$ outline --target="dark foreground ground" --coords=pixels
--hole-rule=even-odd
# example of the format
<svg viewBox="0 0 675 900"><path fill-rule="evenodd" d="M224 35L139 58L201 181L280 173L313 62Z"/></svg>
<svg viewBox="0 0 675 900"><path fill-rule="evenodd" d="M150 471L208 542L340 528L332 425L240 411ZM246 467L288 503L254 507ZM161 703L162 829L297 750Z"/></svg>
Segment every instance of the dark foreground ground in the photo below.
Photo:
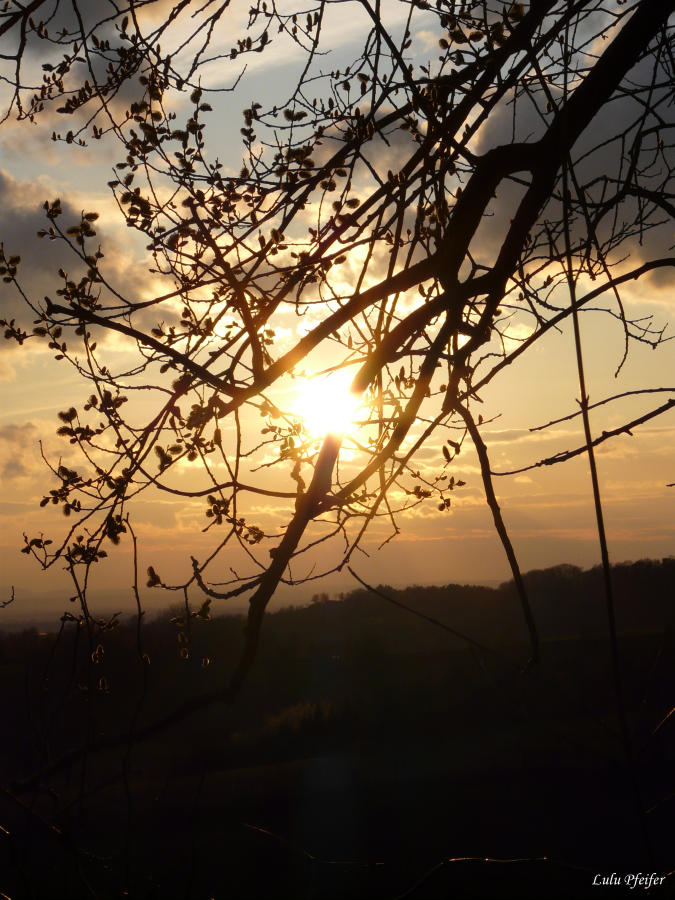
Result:
<svg viewBox="0 0 675 900"><path fill-rule="evenodd" d="M163 620L143 625L143 647L152 664L141 663L134 622L96 632L93 662L84 626L66 623L60 638L29 632L0 639L2 792L0 796L0 893L10 898L193 898L197 900L384 898L499 898L673 897L675 878L653 887L626 884L626 876L654 873L660 879L675 868L675 715L662 723L673 705L675 661L671 593L655 589L673 570L657 566L619 595L622 677L639 793L638 805L619 736L607 641L597 620L578 611L593 603L594 584L567 570L537 594L544 639L541 666L522 671L528 653L504 609L509 595L472 588L396 594L397 600L472 635L490 649L469 649L442 630L372 597L356 595L271 617L257 667L233 708L214 703L143 740L141 729L222 683L235 658L243 623L235 618L192 622L187 641L176 637L185 624Z"/></svg>

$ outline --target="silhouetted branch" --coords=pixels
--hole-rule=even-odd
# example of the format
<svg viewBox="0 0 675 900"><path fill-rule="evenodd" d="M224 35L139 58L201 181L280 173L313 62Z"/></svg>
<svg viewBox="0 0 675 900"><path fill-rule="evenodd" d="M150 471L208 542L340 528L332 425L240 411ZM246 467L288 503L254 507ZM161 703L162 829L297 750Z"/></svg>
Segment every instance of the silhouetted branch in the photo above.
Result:
<svg viewBox="0 0 675 900"><path fill-rule="evenodd" d="M660 387L656 388L647 388L622 392L588 405L588 411L626 397L646 394L668 392L675 393L675 388L671 387ZM581 409L565 416L554 419L542 425L530 427L528 431L533 432L540 431L563 422L571 420L582 414Z"/></svg>
<svg viewBox="0 0 675 900"><path fill-rule="evenodd" d="M637 418L626 424L608 431L603 431L599 437L592 439L591 446L595 447L614 437L624 433L632 436L632 430L642 424L672 409L675 405L674 398L656 409ZM495 476L505 476L519 474L539 467L552 465L563 462L587 452L589 447L585 444L573 450L561 452L553 456L541 460L536 463L516 469L505 471L497 471L491 470L491 474Z"/></svg>
<svg viewBox="0 0 675 900"><path fill-rule="evenodd" d="M515 661L510 660L499 651L484 645L470 636L464 634L441 621L409 606L393 598L372 586L359 577L350 565L347 569L356 581L365 589L389 603L451 634L455 637L482 651L495 656L513 665L518 665Z"/></svg>
<svg viewBox="0 0 675 900"><path fill-rule="evenodd" d="M493 516L495 526L508 560L529 633L532 653L531 663L539 664L540 654L539 638L531 607L516 555L505 525L492 483L490 464L487 448L481 436L473 417L467 408L458 404L456 408L465 423L477 453L483 481L486 499Z"/></svg>
<svg viewBox="0 0 675 900"><path fill-rule="evenodd" d="M430 869L405 892L396 896L395 900L405 900L405 898L411 897L432 878L448 866L456 864L467 863L506 865L512 865L534 863L544 863L550 866L557 866L564 868L591 873L593 870L587 867L559 861L550 857L543 856L539 857L506 858L504 859L488 857L459 857L444 859Z"/></svg>

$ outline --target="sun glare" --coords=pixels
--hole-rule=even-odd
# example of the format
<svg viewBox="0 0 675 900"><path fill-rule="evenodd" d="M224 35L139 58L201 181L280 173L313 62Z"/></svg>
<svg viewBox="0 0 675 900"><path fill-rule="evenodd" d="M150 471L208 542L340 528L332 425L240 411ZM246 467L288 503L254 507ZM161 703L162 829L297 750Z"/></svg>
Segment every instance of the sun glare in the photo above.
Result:
<svg viewBox="0 0 675 900"><path fill-rule="evenodd" d="M343 434L349 430L354 420L361 401L359 397L353 395L350 391L352 376L348 371L339 370L326 375L307 379L299 389L293 411L301 417L306 428L311 434L319 437L328 433Z"/></svg>

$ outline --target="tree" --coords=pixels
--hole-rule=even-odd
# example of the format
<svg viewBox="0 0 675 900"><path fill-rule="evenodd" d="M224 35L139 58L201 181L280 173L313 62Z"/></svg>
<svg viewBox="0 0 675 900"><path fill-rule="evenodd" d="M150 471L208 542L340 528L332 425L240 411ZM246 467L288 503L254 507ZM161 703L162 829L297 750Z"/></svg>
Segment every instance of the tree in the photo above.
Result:
<svg viewBox="0 0 675 900"><path fill-rule="evenodd" d="M658 248L664 226L672 220L671 0L487 2L354 3L367 27L361 51L338 70L324 71L325 37L342 6L321 2L296 10L257 0L241 22L227 4L128 2L109 9L39 0L23 6L12 2L0 16L13 87L5 118L55 121L52 138L92 152L117 140L122 155L108 188L127 227L142 238L156 293L137 297L109 278L93 210L70 221L66 200L46 199L43 240L61 242L73 255L50 295L40 302L23 289L21 262L5 236L3 280L17 288L35 320L29 326L18 316L3 321L6 337L21 344L44 340L56 358L72 364L92 392L87 403L60 411L59 433L81 451L81 466L51 465L56 484L41 502L61 507L72 523L59 542L28 535L24 549L46 568L65 562L87 623L89 570L132 528L130 516L136 498L157 491L206 502L204 529L214 540L185 583L168 586L151 566L147 584L184 592L186 629L191 615L208 616L210 600L250 594L246 643L227 692L236 692L255 656L265 608L280 582L297 580L292 566L318 543L338 539L334 567L347 566L369 526L382 517L397 534L396 514L424 501L446 508L461 483L452 476L452 465L467 437L477 450L486 497L516 580L536 660L538 639L515 555L500 512L477 408L481 391L564 320L573 321L586 445L542 462L551 465L582 452L589 454L604 560L609 568L592 447L612 436L592 436L583 370L579 313L598 305L623 328L626 355L632 342L662 343L662 329L624 314L621 286L675 262ZM293 47L301 71L286 103L269 108L263 96L246 104L240 129L244 159L239 172L219 160L209 142L216 103L245 88L248 62ZM347 372L360 410L347 438L338 428L320 436L283 404L281 390L308 369ZM263 496L286 507L287 524L269 534L251 520L250 499ZM426 65L410 55L413 30L429 30L440 47ZM224 557L237 544L250 568L223 586ZM428 444L438 447L438 475L420 476L415 455ZM614 431L627 431L673 407L672 398ZM109 349L113 337L136 356L116 368ZM527 321L529 335L515 347L506 338L513 321ZM281 490L267 476L270 468L291 477L294 490ZM37 58L44 59L41 87L33 88ZM340 459L345 440L353 457ZM639 246L637 265L626 259Z"/></svg>

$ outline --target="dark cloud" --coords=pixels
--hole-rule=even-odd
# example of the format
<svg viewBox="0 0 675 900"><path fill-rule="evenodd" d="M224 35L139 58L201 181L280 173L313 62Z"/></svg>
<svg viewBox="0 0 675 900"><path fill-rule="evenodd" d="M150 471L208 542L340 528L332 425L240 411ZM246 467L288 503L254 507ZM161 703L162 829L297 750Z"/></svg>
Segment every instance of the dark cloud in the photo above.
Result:
<svg viewBox="0 0 675 900"><path fill-rule="evenodd" d="M33 462L33 454L26 451L33 448L37 432L36 426L30 421L22 424L10 423L0 427L0 478L4 481L9 481L28 476Z"/></svg>
<svg viewBox="0 0 675 900"><path fill-rule="evenodd" d="M26 477L29 473L29 469L25 465L22 459L18 457L11 457L10 459L3 463L0 469L0 475L4 481L11 481L22 477Z"/></svg>
<svg viewBox="0 0 675 900"><path fill-rule="evenodd" d="M29 264L32 273L38 274L47 272L51 273L63 260L63 249L59 242L53 242L44 239L38 242L37 235L38 230L46 228L48 224L42 204L45 199L55 200L47 188L41 189L31 182L22 182L16 181L0 169L0 234L6 253L21 253L24 265ZM63 220L69 222L79 220L79 212L62 198Z"/></svg>
<svg viewBox="0 0 675 900"><path fill-rule="evenodd" d="M51 241L46 238L38 239L37 232L49 225L42 204L45 199L56 199L49 190L33 183L16 181L0 169L0 238L6 255L17 254L21 256L19 277L31 300L40 301L46 293L53 293L59 267L71 268L74 257L61 241ZM25 329L34 317L13 285L1 284L0 289L0 301L1 317L7 319L15 318ZM62 198L63 221L70 224L80 220L80 212Z"/></svg>
<svg viewBox="0 0 675 900"><path fill-rule="evenodd" d="M56 292L63 282L57 271L62 267L74 281L84 273L84 265L62 240L51 240L47 237L38 238L38 232L50 227L43 208L43 201L56 199L54 191L33 182L15 180L0 169L0 237L7 255L16 254L21 256L18 278L27 298L36 305L42 305L45 295L57 302ZM146 289L150 278L145 263L139 262L128 233L115 210L113 219L103 213L95 225L96 237L91 239L89 249L95 249L100 244L104 256L101 262L101 271L113 287L131 300L137 300ZM7 319L15 318L18 324L26 330L31 330L35 315L12 284L0 284L0 317ZM63 215L57 220L62 229L79 222L83 208L87 211L97 206L93 203L76 208L75 204L61 196ZM0 349L9 345L7 341L1 341Z"/></svg>
<svg viewBox="0 0 675 900"><path fill-rule="evenodd" d="M23 443L26 439L30 439L36 432L36 426L31 422L21 423L23 424L13 423L9 423L0 427L0 441L12 443Z"/></svg>
<svg viewBox="0 0 675 900"><path fill-rule="evenodd" d="M638 126L646 130L661 124L667 126L675 123L675 109L672 103L672 75L663 64L657 68L651 54L639 62L626 76L621 89L600 109L573 148L576 178L594 200L601 201L605 177L621 179L627 170L627 157ZM545 110L546 99L542 94L536 102L528 94L515 98L512 94L504 98L500 107L491 114L476 136L474 149L482 154L495 147L516 142L534 143L540 139L553 119L553 112ZM471 251L487 262L500 247L523 188L505 180L499 187L491 216L484 219ZM672 222L628 237L615 252L615 259L630 252L630 267L650 258L671 255L673 243ZM658 134L645 139L638 168L641 186L658 193L662 188L664 176L675 167L675 152L666 146L657 154ZM622 200L616 223L611 213L598 227L598 236L601 242L608 240L613 230L633 221L638 212L637 200L629 195ZM552 199L542 215L554 222L561 219L560 205ZM673 277L669 269L652 275L653 284L660 286ZM649 225L667 221L667 214L657 210L645 224ZM580 216L576 223L572 222L572 233L585 228ZM551 85L551 92L556 100L562 102L561 92ZM610 42L604 43L597 49L600 53ZM607 187L607 197L617 188ZM652 91L651 84L655 77L656 86ZM652 110L646 111L645 100Z"/></svg>
<svg viewBox="0 0 675 900"><path fill-rule="evenodd" d="M86 0L77 4L77 14L74 5L71 1L58 0L50 5L50 16L47 24L50 36L59 33L64 29L70 34L76 34L80 32L78 13L86 34L94 30L100 40L109 39L113 45L117 42L118 31L114 28L115 22L120 23L130 3L115 3L110 0ZM177 4L174 0L144 0L143 9L137 8L136 13L138 18L152 21L163 20ZM32 30L25 33L25 53L43 62L48 57L46 52L50 45ZM6 35L7 44L18 37L19 32L17 26ZM33 17L37 25L41 21L40 11L36 11Z"/></svg>

